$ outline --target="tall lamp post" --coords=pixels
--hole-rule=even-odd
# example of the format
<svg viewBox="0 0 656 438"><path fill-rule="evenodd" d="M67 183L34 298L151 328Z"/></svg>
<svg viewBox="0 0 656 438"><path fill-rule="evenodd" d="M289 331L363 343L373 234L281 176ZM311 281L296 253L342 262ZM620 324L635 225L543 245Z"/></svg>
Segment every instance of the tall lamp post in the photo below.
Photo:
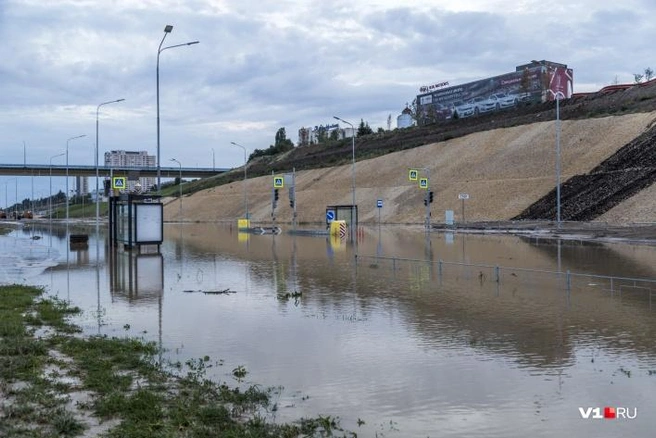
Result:
<svg viewBox="0 0 656 438"><path fill-rule="evenodd" d="M561 216L561 147L560 142L561 126L560 121L559 100L563 97L563 93L559 91L555 94L556 104L556 181L557 213L556 217L558 230L562 227Z"/></svg>
<svg viewBox="0 0 656 438"><path fill-rule="evenodd" d="M10 210L9 210L8 191L8 182L11 180L7 180L6 182L5 180L5 208L7 212L8 215L7 218L11 218Z"/></svg>
<svg viewBox="0 0 656 438"><path fill-rule="evenodd" d="M95 211L96 216L95 220L97 229L99 225L100 206L99 183L99 112L101 107L105 105L121 102L126 100L122 98L116 100L104 102L97 106L96 119L96 133L95 156L95 162L96 184L96 213Z"/></svg>
<svg viewBox="0 0 656 438"><path fill-rule="evenodd" d="M350 126L352 130L352 197L351 220L351 225L350 229L351 243L355 242L355 234L353 228L357 225L355 217L356 199L356 188L355 157L355 136L356 132L353 124L339 117L334 116L334 120L335 119L344 123Z"/></svg>
<svg viewBox="0 0 656 438"><path fill-rule="evenodd" d="M249 219L248 205L247 184L247 148L235 142L231 142L231 144L236 146L242 148L244 152L244 167L243 198L244 202L245 218Z"/></svg>
<svg viewBox="0 0 656 438"><path fill-rule="evenodd" d="M66 221L68 225L69 218L69 144L71 140L82 138L86 136L85 134L73 137L72 137L67 140L66 147L66 202Z"/></svg>
<svg viewBox="0 0 656 438"><path fill-rule="evenodd" d="M165 50L178 47L198 44L200 41L195 41L163 47L161 47L168 33L172 33L173 25L166 25L164 29L164 35L158 47L156 73L156 89L157 123L157 190L159 194L161 191L161 177L160 154L160 117L159 76L159 66L160 54Z"/></svg>
<svg viewBox="0 0 656 438"><path fill-rule="evenodd" d="M171 158L170 162L171 161L176 162L179 166L179 192L180 208L179 206L180 211L179 214L181 222L182 220L182 176L181 167L182 167L180 162L174 158Z"/></svg>
<svg viewBox="0 0 656 438"><path fill-rule="evenodd" d="M13 180L14 180L16 184L15 187L15 198L14 215L16 219L18 218L17 211L18 206L17 197L17 183L18 179L19 178L16 177L8 179L5 182L5 196L6 204L7 211L9 211L8 190L8 183Z"/></svg>
<svg viewBox="0 0 656 438"><path fill-rule="evenodd" d="M49 196L48 208L49 212L49 218L51 221L52 217L52 160L55 158L60 157L65 155L65 153L61 153L50 157L50 162L49 171L50 175L49 180L50 185Z"/></svg>

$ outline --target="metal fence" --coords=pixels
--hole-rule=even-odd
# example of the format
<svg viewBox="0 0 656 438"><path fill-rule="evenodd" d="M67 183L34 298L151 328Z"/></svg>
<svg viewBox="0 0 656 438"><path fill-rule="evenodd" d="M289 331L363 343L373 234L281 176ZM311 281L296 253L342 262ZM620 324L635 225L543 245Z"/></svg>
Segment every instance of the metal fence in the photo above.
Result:
<svg viewBox="0 0 656 438"><path fill-rule="evenodd" d="M414 279L419 278L427 281L436 282L441 286L463 281L477 282L482 286L494 286L499 294L501 285L508 287L520 287L524 289L534 287L545 287L564 290L568 296L574 291L595 290L613 298L647 301L651 310L652 300L656 301L656 278L637 278L573 272L568 270L562 271L459 262L452 261L417 259L383 256L357 255L356 264L361 267L366 266L377 269L377 275L384 274L398 278L405 269Z"/></svg>

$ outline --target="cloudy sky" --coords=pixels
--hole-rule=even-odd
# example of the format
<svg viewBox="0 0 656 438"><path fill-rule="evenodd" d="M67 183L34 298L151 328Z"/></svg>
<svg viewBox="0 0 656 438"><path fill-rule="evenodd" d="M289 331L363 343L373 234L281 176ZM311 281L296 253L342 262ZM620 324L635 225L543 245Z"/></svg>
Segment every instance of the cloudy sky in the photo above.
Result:
<svg viewBox="0 0 656 438"><path fill-rule="evenodd" d="M656 65L653 47L656 40L656 4L651 0L551 0L402 0L0 0L0 163L24 163L24 152L28 163L47 164L52 156L64 152L68 138L84 134L84 138L70 141L70 164L94 164L96 105L122 97L126 101L102 107L100 114L100 153L115 149L156 151L156 54L166 24L174 25L163 46L199 40L200 44L163 51L160 61L161 165L176 157L185 166L212 167L213 151L217 167L237 167L243 163L243 151L229 143L234 140L250 149L269 147L279 127L285 127L289 138L296 142L299 127L331 123L333 114L357 124L363 118L372 128L387 127L387 116L392 114L392 129L405 104L413 100L420 86L445 81L455 84L513 71L516 65L542 59L564 63L574 69L574 92L594 91L615 81L633 82L633 74ZM19 178L19 199L30 196L29 178ZM35 195L47 196L47 181L39 181ZM0 177L0 189L4 183L15 186L10 177ZM5 195L0 191L0 205L5 205Z"/></svg>

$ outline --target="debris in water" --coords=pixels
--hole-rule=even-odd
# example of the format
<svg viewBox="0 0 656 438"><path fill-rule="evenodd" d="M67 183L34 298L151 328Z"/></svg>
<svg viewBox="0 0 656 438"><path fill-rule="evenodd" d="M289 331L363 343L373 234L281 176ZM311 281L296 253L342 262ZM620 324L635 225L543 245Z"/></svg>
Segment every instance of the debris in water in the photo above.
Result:
<svg viewBox="0 0 656 438"><path fill-rule="evenodd" d="M233 294L237 292L232 290L231 291L228 287L227 289L221 290L185 290L182 292L187 293L196 293L211 294L215 295L228 294Z"/></svg>

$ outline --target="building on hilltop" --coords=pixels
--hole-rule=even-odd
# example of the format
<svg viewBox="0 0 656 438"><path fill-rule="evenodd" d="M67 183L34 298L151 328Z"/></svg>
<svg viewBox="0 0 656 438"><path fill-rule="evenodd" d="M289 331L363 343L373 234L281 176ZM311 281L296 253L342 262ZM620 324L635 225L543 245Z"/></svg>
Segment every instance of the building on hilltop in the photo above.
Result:
<svg viewBox="0 0 656 438"><path fill-rule="evenodd" d="M156 167L156 156L152 155L148 155L147 151L137 151L114 150L105 153L105 167ZM133 192L137 183L147 192L156 184L155 178L139 178L137 172L134 176L131 171L128 176L127 190Z"/></svg>
<svg viewBox="0 0 656 438"><path fill-rule="evenodd" d="M406 108L402 112L397 118L397 128L407 128L415 125L414 119L412 115L412 111L406 104Z"/></svg>
<svg viewBox="0 0 656 438"><path fill-rule="evenodd" d="M573 91L573 71L564 64L543 60L535 61L517 66L516 71L459 85L451 86L446 82L420 88L420 94L416 96L417 121L420 126L452 118L463 118L514 107L524 103L554 101L557 96L561 99L571 98Z"/></svg>
<svg viewBox="0 0 656 438"><path fill-rule="evenodd" d="M354 135L354 131L351 127L345 128L340 128L338 124L328 124L326 125L317 125L311 128L301 127L298 132L298 146L305 146L313 144L318 144L328 140L340 140L346 138L350 138Z"/></svg>

